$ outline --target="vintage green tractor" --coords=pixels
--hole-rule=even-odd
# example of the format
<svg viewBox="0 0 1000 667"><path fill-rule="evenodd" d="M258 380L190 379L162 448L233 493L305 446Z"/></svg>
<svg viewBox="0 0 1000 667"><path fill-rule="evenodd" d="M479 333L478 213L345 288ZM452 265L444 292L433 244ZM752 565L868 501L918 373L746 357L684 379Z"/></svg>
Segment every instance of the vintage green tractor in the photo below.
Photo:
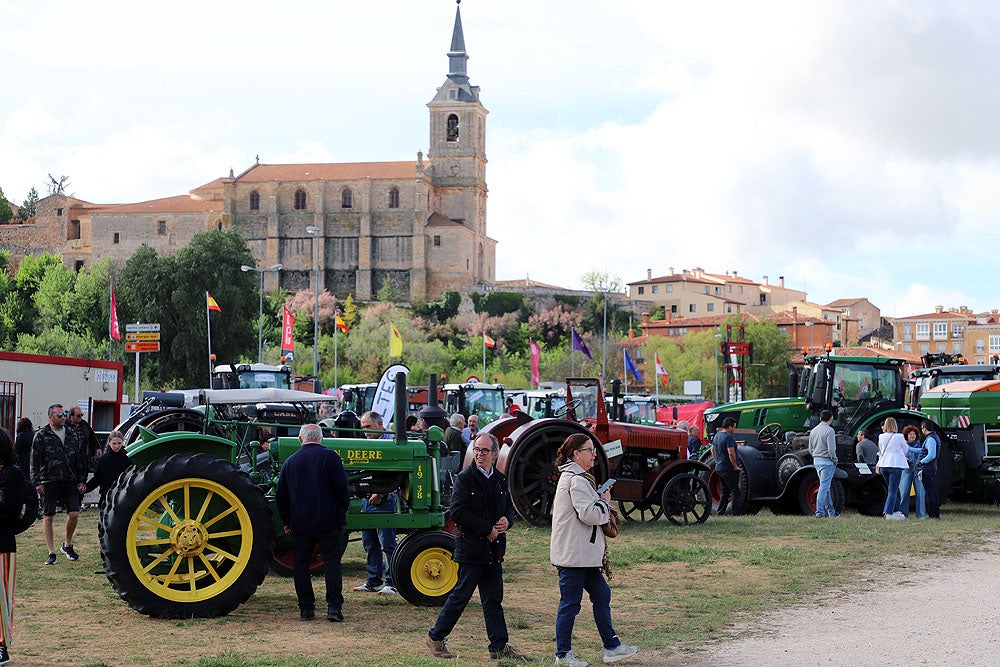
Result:
<svg viewBox="0 0 1000 667"><path fill-rule="evenodd" d="M279 437L267 443L240 441L248 422L215 420L216 410L206 409L205 430L227 437L186 431L157 434L141 427L139 439L126 447L132 466L112 485L100 517L99 534L106 575L117 593L137 611L158 618L214 617L230 613L253 594L280 555L290 553L290 542L282 533L274 495L281 464L300 447L297 437ZM426 440L407 437L401 419L393 440L325 437L323 445L340 453L353 491L346 531L392 526L406 532L395 552L392 564L393 582L403 598L417 605L441 605L457 580L457 566L452 560L453 536L442 530L445 523L438 476L441 429L430 429ZM396 513L360 513L360 498L368 493L395 490L400 500ZM405 378L397 377L396 414L406 414Z"/></svg>

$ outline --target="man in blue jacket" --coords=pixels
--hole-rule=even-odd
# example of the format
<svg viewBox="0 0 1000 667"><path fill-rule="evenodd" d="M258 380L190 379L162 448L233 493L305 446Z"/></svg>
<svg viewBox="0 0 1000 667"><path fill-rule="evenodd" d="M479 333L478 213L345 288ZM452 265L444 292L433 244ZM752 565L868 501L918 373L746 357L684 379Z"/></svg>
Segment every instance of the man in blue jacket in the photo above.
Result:
<svg viewBox="0 0 1000 667"><path fill-rule="evenodd" d="M307 424L300 428L299 437L302 448L287 459L281 469L276 495L278 510L283 521L285 534L290 535L293 543L294 581L302 621L312 621L315 617L315 598L311 582L309 566L317 544L324 560L326 580L327 619L332 622L344 621L342 609L344 599L342 590L341 547L349 500L348 479L340 456L334 451L323 446L321 427L316 424Z"/></svg>
<svg viewBox="0 0 1000 667"><path fill-rule="evenodd" d="M499 453L499 443L493 435L481 434L473 442L474 465L464 469L456 476L450 504L451 517L457 526L453 560L459 564L458 580L443 606L434 627L430 630L425 643L436 658L453 658L445 643L478 586L489 643L489 652L492 659L522 660L527 659L508 643L508 633L503 608L503 560L506 544L505 534L514 521L514 511L506 478L495 466Z"/></svg>
<svg viewBox="0 0 1000 667"><path fill-rule="evenodd" d="M917 463L917 473L924 485L926 496L925 501L927 516L934 519L940 519L940 503L938 494L936 478L937 472L937 460L940 449L940 445L937 435L934 431L934 424L929 420L924 420L921 425L921 429L924 435L920 456Z"/></svg>

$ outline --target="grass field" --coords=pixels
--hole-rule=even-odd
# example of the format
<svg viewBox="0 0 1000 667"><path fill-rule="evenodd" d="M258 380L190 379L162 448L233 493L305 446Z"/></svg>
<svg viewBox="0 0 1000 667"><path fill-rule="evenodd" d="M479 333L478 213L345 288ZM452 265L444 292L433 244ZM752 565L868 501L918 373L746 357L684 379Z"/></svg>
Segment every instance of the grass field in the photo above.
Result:
<svg viewBox="0 0 1000 667"><path fill-rule="evenodd" d="M1000 526L998 508L950 504L942 510L942 520L894 522L851 514L832 520L762 514L750 517L712 518L702 526L679 528L664 522L626 525L613 544L613 619L623 641L640 645L642 660L624 664L659 664L722 636L730 625L775 608L810 601L816 594L869 588L879 567L915 564L929 556L948 556L974 549ZM104 576L93 573L101 567L97 544L97 511L83 512L75 544L82 559L46 568L40 522L18 538L18 579L12 654L17 665L244 667L346 665L450 665L430 657L422 641L438 610L411 606L402 600L348 591L364 579L363 554L359 542L352 542L345 557L346 623L300 622L291 580L270 575L253 598L228 617L208 620L157 621L133 612L115 594ZM512 644L548 665L552 663L554 622L558 594L554 569L548 563L548 530L519 524L510 531L506 568L506 611ZM448 642L458 664L490 664L480 608L475 598ZM580 658L600 662L600 644L586 605L577 623L573 646ZM56 515L56 537L65 523L65 515ZM316 596L322 600L322 580L315 579Z"/></svg>

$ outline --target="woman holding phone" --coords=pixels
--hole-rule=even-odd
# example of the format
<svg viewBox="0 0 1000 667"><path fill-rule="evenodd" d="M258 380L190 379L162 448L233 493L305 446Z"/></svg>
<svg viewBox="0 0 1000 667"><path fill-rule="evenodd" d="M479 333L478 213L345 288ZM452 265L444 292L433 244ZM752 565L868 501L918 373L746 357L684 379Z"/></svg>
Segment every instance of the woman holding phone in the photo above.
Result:
<svg viewBox="0 0 1000 667"><path fill-rule="evenodd" d="M593 467L597 457L594 441L584 434L574 434L567 437L558 452L556 463L561 472L554 500L550 549L550 559L559 572L560 599L555 627L556 635L556 665L569 665L573 667L585 667L588 663L576 657L572 649L572 635L575 619L580 610L583 592L587 591L592 602L595 621L603 644L603 662L612 663L634 656L638 647L623 644L615 632L612 623L610 606L611 592L602 572L607 556L606 540L600 526L608 522L611 515L611 497L609 487L598 493L596 481L589 472Z"/></svg>

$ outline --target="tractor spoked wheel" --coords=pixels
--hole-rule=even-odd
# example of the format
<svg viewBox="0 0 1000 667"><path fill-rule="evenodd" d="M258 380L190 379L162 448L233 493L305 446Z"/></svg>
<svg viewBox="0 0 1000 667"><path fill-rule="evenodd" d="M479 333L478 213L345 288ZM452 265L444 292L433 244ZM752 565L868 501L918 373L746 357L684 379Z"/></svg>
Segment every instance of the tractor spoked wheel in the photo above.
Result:
<svg viewBox="0 0 1000 667"><path fill-rule="evenodd" d="M528 436L528 440L519 447L514 458L508 465L508 475L513 504L518 514L531 524L537 526L547 525L551 522L552 504L560 474L555 464L556 455L559 447L568 435L575 431L554 428L537 431Z"/></svg>
<svg viewBox="0 0 1000 667"><path fill-rule="evenodd" d="M684 473L675 476L668 481L662 493L662 507L663 513L672 524L679 525L690 525L696 523L704 523L709 517L712 507L712 500L708 485L699 475Z"/></svg>
<svg viewBox="0 0 1000 667"><path fill-rule="evenodd" d="M652 502L633 501L618 501L619 508L622 516L626 521L633 522L650 522L655 521L663 515L662 507Z"/></svg>
<svg viewBox="0 0 1000 667"><path fill-rule="evenodd" d="M393 553L391 567L392 581L395 588L403 598L412 604L427 606L441 606L458 581L458 564L452 560L454 548L454 536L442 531L423 531L408 534L397 546Z"/></svg>
<svg viewBox="0 0 1000 667"><path fill-rule="evenodd" d="M162 458L142 468L131 468L110 488L98 530L106 574L118 594L135 610L153 617L168 618L214 617L228 614L249 598L263 581L271 562L275 535L274 522L263 493L233 464L206 454L181 453Z"/></svg>

